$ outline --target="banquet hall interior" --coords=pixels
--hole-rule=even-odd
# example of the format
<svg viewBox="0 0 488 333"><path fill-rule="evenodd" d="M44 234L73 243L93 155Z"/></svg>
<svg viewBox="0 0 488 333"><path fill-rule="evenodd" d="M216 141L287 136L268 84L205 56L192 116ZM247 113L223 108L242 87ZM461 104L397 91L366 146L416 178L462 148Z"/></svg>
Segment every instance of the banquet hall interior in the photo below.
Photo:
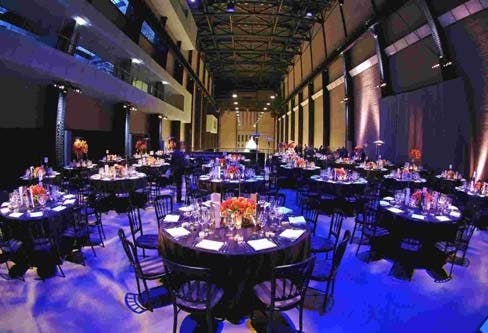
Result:
<svg viewBox="0 0 488 333"><path fill-rule="evenodd" d="M488 0L0 0L0 137L4 159L0 187L0 332L382 332L488 333Z"/></svg>

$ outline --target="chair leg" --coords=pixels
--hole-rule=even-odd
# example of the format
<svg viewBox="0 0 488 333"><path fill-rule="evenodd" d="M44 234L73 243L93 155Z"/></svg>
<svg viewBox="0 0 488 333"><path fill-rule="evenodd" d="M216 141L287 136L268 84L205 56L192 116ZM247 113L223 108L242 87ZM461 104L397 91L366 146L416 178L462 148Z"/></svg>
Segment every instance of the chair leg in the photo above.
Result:
<svg viewBox="0 0 488 333"><path fill-rule="evenodd" d="M211 314L210 310L207 310L206 313L206 317L208 333L212 333L213 331L213 326Z"/></svg>
<svg viewBox="0 0 488 333"><path fill-rule="evenodd" d="M357 222L355 222L354 225L350 241L350 243L351 245L354 239L354 237L356 230L357 226Z"/></svg>
<svg viewBox="0 0 488 333"><path fill-rule="evenodd" d="M271 324L273 323L274 317L274 311L272 308L270 311L270 315L268 319L267 328L267 333L271 333L271 328L272 328Z"/></svg>
<svg viewBox="0 0 488 333"><path fill-rule="evenodd" d="M299 331L300 333L303 332L303 299L302 302L299 307Z"/></svg>
<svg viewBox="0 0 488 333"><path fill-rule="evenodd" d="M356 257L357 256L361 245L363 240L363 232L361 232L361 234L358 244L356 251L355 255L356 253Z"/></svg>
<svg viewBox="0 0 488 333"><path fill-rule="evenodd" d="M177 333L177 317L178 313L176 304L173 304L174 313L173 324L173 333Z"/></svg>
<svg viewBox="0 0 488 333"><path fill-rule="evenodd" d="M322 305L322 310L321 314L325 313L327 308L327 306L329 299L330 286L331 282L329 279L327 282L325 293L323 307Z"/></svg>

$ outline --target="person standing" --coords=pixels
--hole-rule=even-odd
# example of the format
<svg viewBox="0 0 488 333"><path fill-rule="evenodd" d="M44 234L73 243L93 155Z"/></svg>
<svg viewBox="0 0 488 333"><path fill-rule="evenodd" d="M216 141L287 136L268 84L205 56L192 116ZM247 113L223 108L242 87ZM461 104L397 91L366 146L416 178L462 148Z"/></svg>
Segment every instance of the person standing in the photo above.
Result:
<svg viewBox="0 0 488 333"><path fill-rule="evenodd" d="M176 186L176 203L182 203L182 187L183 177L185 169L185 161L186 163L185 154L181 150L181 145L179 141L175 141L174 148L171 159L170 165L172 173Z"/></svg>

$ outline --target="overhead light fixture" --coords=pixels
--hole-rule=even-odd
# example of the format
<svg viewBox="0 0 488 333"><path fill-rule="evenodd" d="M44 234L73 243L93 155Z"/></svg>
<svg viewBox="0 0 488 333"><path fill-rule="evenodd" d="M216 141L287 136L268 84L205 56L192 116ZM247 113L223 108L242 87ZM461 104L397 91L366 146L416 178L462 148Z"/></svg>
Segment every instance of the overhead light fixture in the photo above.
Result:
<svg viewBox="0 0 488 333"><path fill-rule="evenodd" d="M271 106L269 105L272 103L268 102L266 104L267 106Z"/></svg>
<svg viewBox="0 0 488 333"><path fill-rule="evenodd" d="M265 107L262 109L266 111L267 109L267 107Z"/></svg>
<svg viewBox="0 0 488 333"><path fill-rule="evenodd" d="M162 115L158 115L158 118L161 119L164 117Z"/></svg>
<svg viewBox="0 0 488 333"><path fill-rule="evenodd" d="M235 93L233 93L232 96L232 98L236 98L239 96Z"/></svg>
<svg viewBox="0 0 488 333"><path fill-rule="evenodd" d="M235 12L235 0L228 0L227 3L226 11L229 12Z"/></svg>
<svg viewBox="0 0 488 333"><path fill-rule="evenodd" d="M236 107L235 110L238 111L239 109L239 107Z"/></svg>
<svg viewBox="0 0 488 333"><path fill-rule="evenodd" d="M236 101L232 104L236 105L240 104Z"/></svg>
<svg viewBox="0 0 488 333"><path fill-rule="evenodd" d="M271 99L275 99L275 96L273 95L270 96Z"/></svg>
<svg viewBox="0 0 488 333"><path fill-rule="evenodd" d="M306 17L311 17L314 15L310 12L307 12L306 15Z"/></svg>
<svg viewBox="0 0 488 333"><path fill-rule="evenodd" d="M170 83L168 82L169 81L163 80L160 82L164 85L168 85Z"/></svg>
<svg viewBox="0 0 488 333"><path fill-rule="evenodd" d="M79 16L76 16L72 18L75 20L76 24L81 26L85 26L89 25L89 21L88 20L84 18Z"/></svg>
<svg viewBox="0 0 488 333"><path fill-rule="evenodd" d="M137 64L141 64L144 62L140 59L136 58L132 58L131 61L132 63Z"/></svg>
<svg viewBox="0 0 488 333"><path fill-rule="evenodd" d="M163 120L167 120L169 118L165 115L163 115L162 118Z"/></svg>

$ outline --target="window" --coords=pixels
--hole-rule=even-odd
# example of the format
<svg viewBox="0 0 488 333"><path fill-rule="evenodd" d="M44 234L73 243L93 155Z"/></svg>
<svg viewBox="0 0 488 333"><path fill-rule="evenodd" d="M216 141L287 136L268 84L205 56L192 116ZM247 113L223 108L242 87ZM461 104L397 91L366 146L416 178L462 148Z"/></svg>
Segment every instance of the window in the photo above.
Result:
<svg viewBox="0 0 488 333"><path fill-rule="evenodd" d="M83 61L95 66L99 70L101 70L110 74L113 75L114 66L111 62L105 61L91 51L81 46L76 46L74 57L79 60Z"/></svg>
<svg viewBox="0 0 488 333"><path fill-rule="evenodd" d="M117 9L125 15L127 11L128 4L128 0L111 0L111 1L117 8Z"/></svg>
<svg viewBox="0 0 488 333"><path fill-rule="evenodd" d="M142 25L141 32L142 35L148 39L151 43L156 44L157 40L156 39L156 35L153 29L149 26L147 22L144 21Z"/></svg>

